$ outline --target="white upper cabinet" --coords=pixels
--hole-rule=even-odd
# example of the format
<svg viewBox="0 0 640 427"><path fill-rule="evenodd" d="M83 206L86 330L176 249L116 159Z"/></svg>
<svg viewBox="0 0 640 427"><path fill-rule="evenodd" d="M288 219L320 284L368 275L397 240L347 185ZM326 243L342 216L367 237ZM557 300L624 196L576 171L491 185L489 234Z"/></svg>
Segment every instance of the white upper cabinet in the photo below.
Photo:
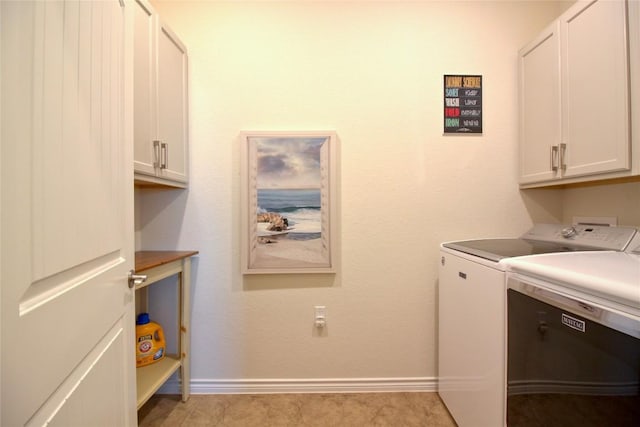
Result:
<svg viewBox="0 0 640 427"><path fill-rule="evenodd" d="M137 183L151 183L179 187L186 187L188 180L188 89L187 52L185 47L175 34L165 25L145 0L136 0L135 28L134 37L135 46L134 79L134 137L135 141L134 162L135 178Z"/></svg>
<svg viewBox="0 0 640 427"><path fill-rule="evenodd" d="M538 183L544 185L591 180L629 175L631 168L631 146L629 44L627 1L579 1L532 42L520 50L520 183L524 185Z"/></svg>
<svg viewBox="0 0 640 427"><path fill-rule="evenodd" d="M154 164L154 152L149 147L156 136L154 108L155 104L154 78L154 16L147 4L136 1L135 7L134 30L134 73L135 77L134 90L134 167L135 173L142 173L150 175L156 175Z"/></svg>
<svg viewBox="0 0 640 427"><path fill-rule="evenodd" d="M176 181L187 182L187 169L188 165L187 152L188 123L187 106L187 53L185 47L176 36L163 22L159 21L157 36L157 112L158 116L157 125L160 144L161 176Z"/></svg>
<svg viewBox="0 0 640 427"><path fill-rule="evenodd" d="M600 0L589 4L580 4L561 17L562 57L563 138L568 146L563 159L566 166L565 176L573 176L627 169L629 168L629 81L627 55L627 23L625 2Z"/></svg>
<svg viewBox="0 0 640 427"><path fill-rule="evenodd" d="M519 56L520 76L520 150L521 182L535 182L553 179L559 175L556 164L552 167L553 162L558 162L551 157L557 155L557 150L561 141L560 65L560 24L556 21L528 45L521 49Z"/></svg>

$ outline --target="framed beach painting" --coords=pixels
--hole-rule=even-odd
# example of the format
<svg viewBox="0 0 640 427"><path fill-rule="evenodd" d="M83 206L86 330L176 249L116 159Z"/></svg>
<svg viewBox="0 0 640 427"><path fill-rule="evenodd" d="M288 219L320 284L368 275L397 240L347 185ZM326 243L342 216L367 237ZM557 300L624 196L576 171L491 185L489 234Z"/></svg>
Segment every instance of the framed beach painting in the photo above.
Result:
<svg viewBox="0 0 640 427"><path fill-rule="evenodd" d="M241 132L242 180L241 208L242 214L242 270L244 274L321 273L335 273L337 260L337 165L337 137L335 132Z"/></svg>

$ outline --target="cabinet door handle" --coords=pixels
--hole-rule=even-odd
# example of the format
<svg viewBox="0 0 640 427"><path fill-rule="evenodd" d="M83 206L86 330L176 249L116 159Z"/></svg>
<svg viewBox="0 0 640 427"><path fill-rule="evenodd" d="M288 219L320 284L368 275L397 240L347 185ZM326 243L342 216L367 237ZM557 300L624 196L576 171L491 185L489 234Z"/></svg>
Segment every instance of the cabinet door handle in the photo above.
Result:
<svg viewBox="0 0 640 427"><path fill-rule="evenodd" d="M558 160L559 146L555 145L551 147L551 155L550 159L551 165L551 170L555 173L558 169Z"/></svg>
<svg viewBox="0 0 640 427"><path fill-rule="evenodd" d="M560 147L559 152L560 163L560 167L562 171L566 171L567 167L566 160L566 154L567 144L563 143L562 143L558 146Z"/></svg>
<svg viewBox="0 0 640 427"><path fill-rule="evenodd" d="M166 169L168 166L168 144L166 143L161 143L161 153L162 161L160 167L162 169Z"/></svg>
<svg viewBox="0 0 640 427"><path fill-rule="evenodd" d="M160 144L161 144L159 140L154 140L153 143L153 147L154 155L153 164L154 168L159 168L161 167L160 158Z"/></svg>
<svg viewBox="0 0 640 427"><path fill-rule="evenodd" d="M146 281L147 279L147 275L145 275L135 274L135 270L130 270L128 276L128 287L132 289L133 288L140 285Z"/></svg>

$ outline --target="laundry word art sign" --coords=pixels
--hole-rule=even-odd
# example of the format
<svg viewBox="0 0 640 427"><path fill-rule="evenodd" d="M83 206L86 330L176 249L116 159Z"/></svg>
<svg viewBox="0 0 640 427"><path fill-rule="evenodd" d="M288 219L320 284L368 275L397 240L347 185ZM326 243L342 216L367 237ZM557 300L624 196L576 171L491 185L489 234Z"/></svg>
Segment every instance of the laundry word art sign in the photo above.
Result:
<svg viewBox="0 0 640 427"><path fill-rule="evenodd" d="M444 75L444 134L457 133L482 133L482 75Z"/></svg>

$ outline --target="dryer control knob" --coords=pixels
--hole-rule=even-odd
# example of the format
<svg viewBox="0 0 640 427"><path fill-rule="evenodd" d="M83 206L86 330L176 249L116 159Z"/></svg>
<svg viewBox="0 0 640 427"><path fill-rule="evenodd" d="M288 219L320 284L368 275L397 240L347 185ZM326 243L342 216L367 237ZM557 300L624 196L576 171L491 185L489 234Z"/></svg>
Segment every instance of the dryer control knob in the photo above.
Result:
<svg viewBox="0 0 640 427"><path fill-rule="evenodd" d="M563 237L567 238L571 238L577 235L577 230L575 229L576 228L572 226L567 228L562 229L561 233Z"/></svg>

